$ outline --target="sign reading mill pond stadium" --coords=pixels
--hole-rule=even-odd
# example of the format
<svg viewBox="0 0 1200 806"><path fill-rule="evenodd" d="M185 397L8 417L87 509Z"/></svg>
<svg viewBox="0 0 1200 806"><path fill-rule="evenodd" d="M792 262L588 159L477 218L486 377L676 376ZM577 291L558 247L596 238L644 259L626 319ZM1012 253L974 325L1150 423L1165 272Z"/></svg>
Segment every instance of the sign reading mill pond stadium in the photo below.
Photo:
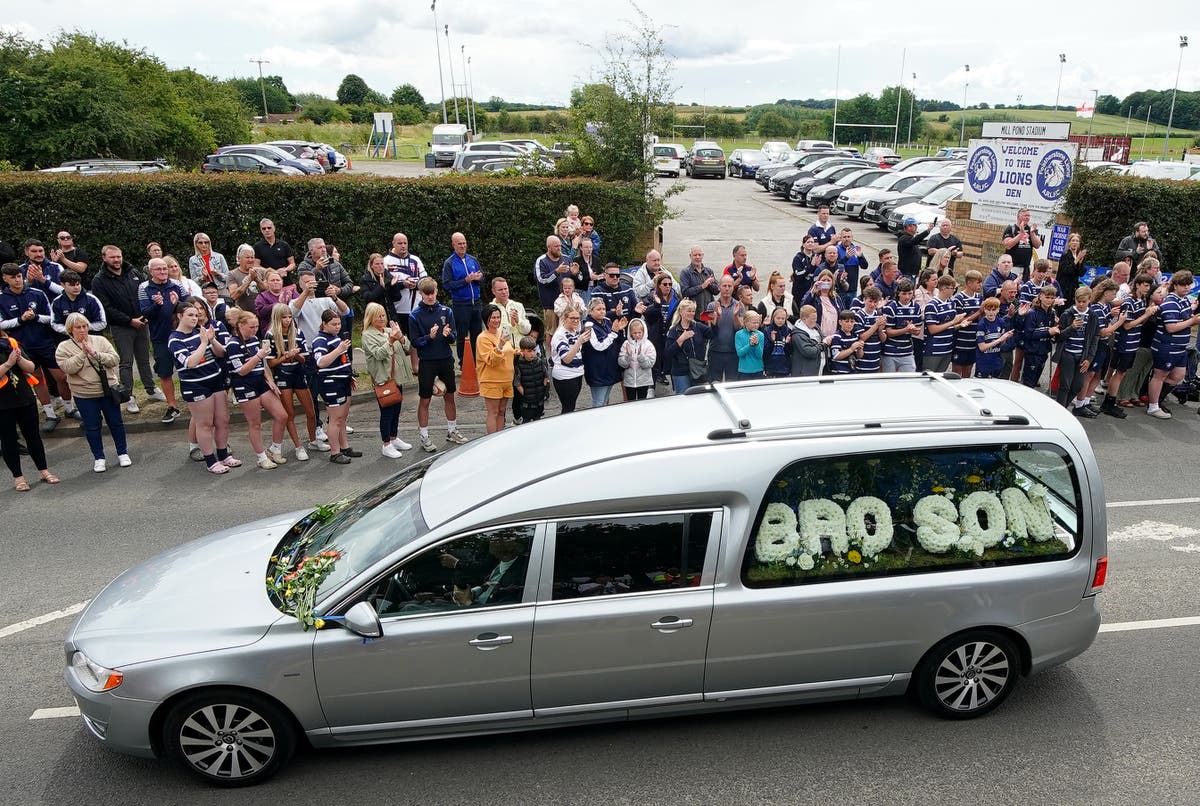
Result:
<svg viewBox="0 0 1200 806"><path fill-rule="evenodd" d="M1057 141L990 139L970 141L963 198L971 202L1046 211L1056 209L1062 201L1072 178L1077 151L1077 144Z"/></svg>

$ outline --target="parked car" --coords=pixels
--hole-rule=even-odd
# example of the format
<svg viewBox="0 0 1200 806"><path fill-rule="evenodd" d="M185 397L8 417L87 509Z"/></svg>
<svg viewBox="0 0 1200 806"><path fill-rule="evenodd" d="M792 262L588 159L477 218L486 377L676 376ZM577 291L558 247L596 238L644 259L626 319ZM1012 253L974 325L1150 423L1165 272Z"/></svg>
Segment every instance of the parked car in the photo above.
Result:
<svg viewBox="0 0 1200 806"><path fill-rule="evenodd" d="M303 171L290 165L286 165L257 154L232 152L210 155L201 166L201 173L243 172L288 175L304 175Z"/></svg>
<svg viewBox="0 0 1200 806"><path fill-rule="evenodd" d="M528 162L532 168L533 163L540 162L547 167L546 170L553 170L554 162L545 157L536 157L519 149L513 150L494 150L486 149L472 150L468 146L473 145L469 143L467 147L455 153L451 168L451 172L459 173L472 171L475 165L497 160L506 159L516 162Z"/></svg>
<svg viewBox="0 0 1200 806"><path fill-rule="evenodd" d="M817 160L791 173L786 172L776 175L770 180L769 188L774 194L787 198L795 182L808 179L816 176L825 170L836 167L855 167L862 168L871 167L865 161L843 156L835 156Z"/></svg>
<svg viewBox="0 0 1200 806"><path fill-rule="evenodd" d="M822 151L793 151L787 159L770 163L761 167L756 171L755 180L767 190L770 179L786 171L798 170L819 160L834 156L841 156L838 152L830 150Z"/></svg>
<svg viewBox="0 0 1200 806"><path fill-rule="evenodd" d="M889 176L891 172L886 169L872 168L858 170L826 184L818 184L810 188L806 193L804 202L807 207L818 208L822 205L828 205L832 208L833 204L844 191L851 189L865 186L879 178Z"/></svg>
<svg viewBox="0 0 1200 806"><path fill-rule="evenodd" d="M891 148L887 147L870 147L863 154L863 158L881 167L889 167L899 163L903 160L900 155Z"/></svg>
<svg viewBox="0 0 1200 806"><path fill-rule="evenodd" d="M918 201L924 196L942 186L948 184L961 183L963 177L928 176L902 190L878 191L866 199L862 212L862 220L874 223L882 229L887 227L888 216L896 206L914 201Z"/></svg>
<svg viewBox="0 0 1200 806"><path fill-rule="evenodd" d="M279 141L271 141L266 145L274 145L289 151L299 158L312 158L319 162L327 171L334 172L347 168L348 162L347 157L329 144L317 142L294 140L283 140ZM312 152L310 157L304 152Z"/></svg>
<svg viewBox="0 0 1200 806"><path fill-rule="evenodd" d="M780 141L766 141L761 147L761 152L766 155L768 161L772 161L776 160L782 155L790 151L790 147L786 142Z"/></svg>
<svg viewBox="0 0 1200 806"><path fill-rule="evenodd" d="M744 178L754 178L759 167L772 163L770 155L755 149L735 149L728 157L728 175Z"/></svg>
<svg viewBox="0 0 1200 806"><path fill-rule="evenodd" d="M944 158L965 159L968 155L970 149L962 147L943 147L936 152L935 156Z"/></svg>
<svg viewBox="0 0 1200 806"><path fill-rule="evenodd" d="M83 175L94 175L124 173L154 173L169 170L169 165L163 160L125 160L97 158L95 159L73 160L64 162L56 167L41 169L44 173L69 173Z"/></svg>
<svg viewBox="0 0 1200 806"><path fill-rule="evenodd" d="M696 177L704 175L715 176L720 179L724 179L726 175L726 164L725 155L722 149L714 144L706 144L694 147L688 154L686 159L685 168L687 175Z"/></svg>
<svg viewBox="0 0 1200 806"><path fill-rule="evenodd" d="M897 172L907 172L917 167L921 167L926 169L931 168L934 163L944 163L952 161L948 158L933 156L915 156L904 159L892 166L893 170Z"/></svg>
<svg viewBox="0 0 1200 806"><path fill-rule="evenodd" d="M659 143L654 146L653 155L653 166L656 174L665 174L676 178L680 176L686 151L681 144L669 143Z"/></svg>
<svg viewBox="0 0 1200 806"><path fill-rule="evenodd" d="M960 180L957 184L945 185L933 191L918 201L897 205L889 214L887 227L890 232L897 233L903 228L903 220L909 217L916 218L919 230L924 229L925 225L945 217L946 203L962 197L962 183Z"/></svg>
<svg viewBox="0 0 1200 806"><path fill-rule="evenodd" d="M296 168L306 174L312 175L326 173L317 160L297 158L279 147L265 144L244 144L240 145L223 146L217 149L218 154L232 153L257 155L284 165Z"/></svg>
<svg viewBox="0 0 1200 806"><path fill-rule="evenodd" d="M1186 180L1200 172L1200 164L1178 161L1139 160L1129 166L1127 172L1129 176L1160 179Z"/></svg>
<svg viewBox="0 0 1200 806"><path fill-rule="evenodd" d="M877 191L901 191L928 175L919 172L916 168L914 173L898 173L893 170L885 173L866 185L844 190L831 206L831 212L848 217L861 219L863 209L868 199Z"/></svg>
<svg viewBox="0 0 1200 806"><path fill-rule="evenodd" d="M811 176L803 177L799 176L780 184L788 186L786 196L790 201L805 205L808 191L817 186L836 182L857 172L867 167L865 161L854 161L829 167Z"/></svg>
<svg viewBox="0 0 1200 806"><path fill-rule="evenodd" d="M831 141L802 139L797 142L794 149L798 151L817 150L831 150L836 147Z"/></svg>
<svg viewBox="0 0 1200 806"><path fill-rule="evenodd" d="M202 781L227 786L261 783L279 771L302 741L320 748L447 737L811 702L909 694L935 715L956 720L981 716L1002 705L1020 679L1076 657L1094 643L1108 560L1102 473L1081 423L1047 396L1018 384L917 373L880 376L828 376L707 385L633 407L605 407L588 414L595 433L638 433L637 450L616 455L606 440L580 440L574 418L554 417L487 436L412 466L333 506L272 516L172 548L121 574L88 602L64 637L65 677L87 732L113 751L145 757L165 756ZM318 577L307 631L276 587L304 558ZM543 452L539 464L509 461L546 445L568 445L571 452ZM1070 674L1043 683L1067 688Z"/></svg>

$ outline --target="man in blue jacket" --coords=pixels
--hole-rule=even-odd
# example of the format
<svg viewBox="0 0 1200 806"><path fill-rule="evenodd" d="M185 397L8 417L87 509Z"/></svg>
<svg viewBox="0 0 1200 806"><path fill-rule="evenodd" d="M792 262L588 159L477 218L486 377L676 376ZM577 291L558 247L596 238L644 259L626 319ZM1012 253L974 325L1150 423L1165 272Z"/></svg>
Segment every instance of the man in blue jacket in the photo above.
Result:
<svg viewBox="0 0 1200 806"><path fill-rule="evenodd" d="M442 284L451 294L451 304L456 332L469 337L474 354L476 340L483 328L482 318L481 293L483 274L477 259L467 252L467 240L461 232L454 232L451 238L453 253L444 261L442 269ZM460 369L463 361L465 338L460 338L456 346Z"/></svg>
<svg viewBox="0 0 1200 806"><path fill-rule="evenodd" d="M21 274L25 281L25 285L42 291L50 301L63 292L59 281L63 270L61 265L47 258L44 244L38 239L29 239L24 244L24 250L27 260L20 265Z"/></svg>
<svg viewBox="0 0 1200 806"><path fill-rule="evenodd" d="M0 270L4 285L0 292L0 329L17 341L26 355L43 374L54 377L62 396L52 398L46 384L41 383L34 387L46 417L42 432L52 432L61 420L55 412L55 404L61 404L68 415L80 419L64 374L59 367L55 357L55 351L58 340L51 326L51 310L46 295L39 289L27 286L19 266L9 263Z"/></svg>
<svg viewBox="0 0 1200 806"><path fill-rule="evenodd" d="M153 356L154 370L166 399L168 407L161 420L164 424L173 423L181 413L176 404L173 378L175 362L168 343L173 327L172 319L175 308L179 301L187 296L184 289L168 277L167 265L162 258L152 258L148 265L150 279L141 283L138 290L139 309L147 321Z"/></svg>
<svg viewBox="0 0 1200 806"><path fill-rule="evenodd" d="M96 297L82 288L82 275L72 270L65 270L59 279L63 287L63 293L51 301L52 328L63 337L69 336L65 326L67 316L72 313L81 313L88 319L90 332L99 334L106 330L108 325L103 307Z"/></svg>
<svg viewBox="0 0 1200 806"><path fill-rule="evenodd" d="M418 354L418 390L419 400L417 414L421 448L431 453L437 450L430 438L428 430L430 402L435 390L435 382L440 380L447 422L447 441L463 445L467 440L457 428L455 394L456 388L452 354L450 345L456 341L455 317L451 310L437 301L437 282L427 277L420 280L417 287L420 301L412 310L409 320L409 337Z"/></svg>

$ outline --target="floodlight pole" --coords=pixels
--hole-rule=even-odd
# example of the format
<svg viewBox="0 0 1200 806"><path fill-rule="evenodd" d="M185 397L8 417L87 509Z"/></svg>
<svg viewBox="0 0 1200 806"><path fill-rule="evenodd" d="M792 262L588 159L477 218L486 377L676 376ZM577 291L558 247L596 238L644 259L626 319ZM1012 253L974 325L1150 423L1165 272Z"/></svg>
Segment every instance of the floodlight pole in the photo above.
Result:
<svg viewBox="0 0 1200 806"><path fill-rule="evenodd" d="M448 23L444 28L448 51L448 61L451 74L451 83L454 94L454 107L456 124L460 124L457 92L453 70L452 50L450 44L448 34Z"/></svg>
<svg viewBox="0 0 1200 806"><path fill-rule="evenodd" d="M1170 132L1173 121L1173 114L1179 81L1184 49L1188 46L1188 37L1181 35L1179 44L1180 50L1177 72L1172 98L1165 138L1164 137L1163 159L1166 159L1168 155Z"/></svg>
<svg viewBox="0 0 1200 806"><path fill-rule="evenodd" d="M906 58L906 47L902 51L902 57L899 80L898 81L898 92L896 114L894 131L893 151L898 147L898 138L899 124L903 91L903 76Z"/></svg>
<svg viewBox="0 0 1200 806"><path fill-rule="evenodd" d="M440 52L440 39L437 35L436 30L438 26L436 14L436 0L431 3L431 12L433 12L435 37L435 43L437 50L439 77L439 83L442 99L441 103L442 111L443 124L447 124L448 120L441 59Z"/></svg>
<svg viewBox="0 0 1200 806"><path fill-rule="evenodd" d="M1055 111L1058 111L1059 102L1061 94L1061 86L1064 66L1066 62L1066 53L1059 53L1060 67L1060 72L1058 80L1058 87L1056 94Z"/></svg>
<svg viewBox="0 0 1200 806"><path fill-rule="evenodd" d="M964 99L962 109L962 119L960 131L960 138L959 147L963 147L965 136L965 117L967 106L967 92L969 85L969 63L965 67L964 90Z"/></svg>
<svg viewBox="0 0 1200 806"><path fill-rule="evenodd" d="M915 72L912 74L913 78L913 84L912 91L910 95L910 110L908 131L907 142L910 147L912 143L913 107L914 109L917 74Z"/></svg>

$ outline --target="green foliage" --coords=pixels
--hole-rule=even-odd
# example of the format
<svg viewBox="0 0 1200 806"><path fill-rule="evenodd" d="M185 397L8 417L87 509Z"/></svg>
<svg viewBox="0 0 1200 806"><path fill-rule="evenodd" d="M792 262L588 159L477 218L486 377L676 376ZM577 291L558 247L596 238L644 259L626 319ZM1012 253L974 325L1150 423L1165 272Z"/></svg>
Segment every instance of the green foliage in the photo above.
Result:
<svg viewBox="0 0 1200 806"><path fill-rule="evenodd" d="M1180 91L1176 94L1170 89L1166 90L1145 90L1133 93L1122 100L1117 108L1117 114L1132 112L1133 119L1145 120L1148 112L1150 122L1165 126L1170 116L1173 128L1186 129L1200 129L1200 91ZM1174 95L1174 114L1171 118L1171 110Z"/></svg>
<svg viewBox="0 0 1200 806"><path fill-rule="evenodd" d="M261 114L263 93L265 92L268 112L275 114L286 114L292 112L296 104L296 100L287 89L281 76L265 76L260 89L259 79L252 77L231 79L226 82L236 91L243 105L254 110L256 115Z"/></svg>
<svg viewBox="0 0 1200 806"><path fill-rule="evenodd" d="M777 112L769 111L758 118L757 130L759 135L766 138L790 138L794 136L799 128L796 121L787 119Z"/></svg>
<svg viewBox="0 0 1200 806"><path fill-rule="evenodd" d="M1105 94L1097 96L1095 114L1101 114L1120 115L1122 107L1120 100L1113 95Z"/></svg>
<svg viewBox="0 0 1200 806"><path fill-rule="evenodd" d="M325 99L314 99L304 106L299 119L311 121L316 124L337 123L352 123L352 117L347 107Z"/></svg>
<svg viewBox="0 0 1200 806"><path fill-rule="evenodd" d="M1080 232L1089 251L1089 262L1111 267L1119 241L1131 233L1135 222L1148 221L1152 235L1163 245L1168 269L1190 268L1200 263L1200 232L1194 225L1200 217L1200 182L1159 180L1097 173L1081 167L1075 173L1065 198L1065 212L1073 218L1073 229Z"/></svg>
<svg viewBox="0 0 1200 806"><path fill-rule="evenodd" d="M344 105L360 105L383 106L388 103L387 99L367 85L364 79L354 74L347 74L339 85L336 96L337 102Z"/></svg>
<svg viewBox="0 0 1200 806"><path fill-rule="evenodd" d="M536 308L537 292L531 268L555 222L572 202L594 217L603 237L602 258L631 263L646 247L646 237L656 223L637 183L618 183L584 179L525 178L501 179L473 176L435 177L411 180L339 174L315 177L179 174L80 177L43 174L0 174L0 239L13 243L67 227L96 254L104 243L120 246L135 263L143 258L143 244L154 239L181 260L191 253L191 236L200 229L212 235L214 249L232 259L238 244L259 239L258 222L264 215L273 218L281 236L303 254L306 239L319 236L336 245L348 270L356 280L361 279L369 253L386 251L399 222L432 274L439 278L441 263L450 254L449 237L454 231L464 231L487 276L507 276L516 299Z"/></svg>
<svg viewBox="0 0 1200 806"><path fill-rule="evenodd" d="M396 87L392 92L391 97L391 103L397 107L410 106L419 107L423 111L426 104L425 100L419 90L413 85L409 83L405 83Z"/></svg>
<svg viewBox="0 0 1200 806"><path fill-rule="evenodd" d="M164 158L181 167L194 167L224 139L249 131L235 119L246 112L234 89L190 71L171 72L152 54L80 33L62 33L45 44L30 42L15 34L0 34L0 106L5 118L0 130L0 157L26 168L51 166L72 158L107 156L135 159Z"/></svg>
<svg viewBox="0 0 1200 806"><path fill-rule="evenodd" d="M395 125L416 125L422 123L425 118L425 113L423 107L408 105L401 105L393 109Z"/></svg>

